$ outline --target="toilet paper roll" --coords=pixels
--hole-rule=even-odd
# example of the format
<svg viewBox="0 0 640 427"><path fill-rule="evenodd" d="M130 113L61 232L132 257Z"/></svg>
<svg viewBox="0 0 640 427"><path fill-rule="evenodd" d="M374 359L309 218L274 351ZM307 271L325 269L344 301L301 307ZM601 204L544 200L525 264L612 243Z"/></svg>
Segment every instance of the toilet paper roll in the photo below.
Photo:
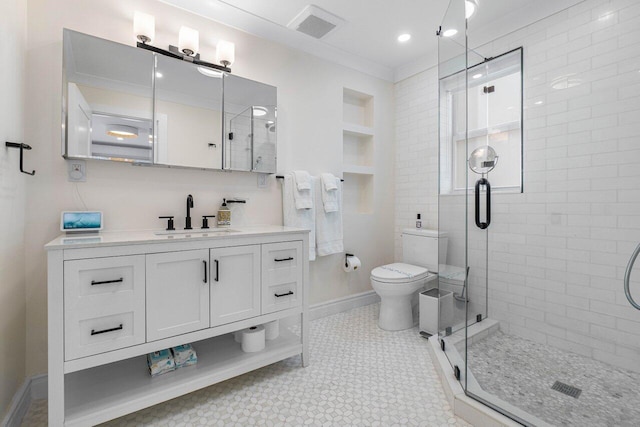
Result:
<svg viewBox="0 0 640 427"><path fill-rule="evenodd" d="M232 334L234 334L234 339L236 343L242 343L242 330L238 330L240 331L236 331Z"/></svg>
<svg viewBox="0 0 640 427"><path fill-rule="evenodd" d="M259 352L265 348L265 328L261 325L257 326L251 327L242 331L242 350L249 353L254 352Z"/></svg>
<svg viewBox="0 0 640 427"><path fill-rule="evenodd" d="M347 256L345 262L343 265L343 270L346 272L351 272L356 270L360 268L361 266L361 262L359 258L355 256Z"/></svg>
<svg viewBox="0 0 640 427"><path fill-rule="evenodd" d="M265 336L266 340L273 340L279 337L279 320L274 320L263 325L265 329Z"/></svg>

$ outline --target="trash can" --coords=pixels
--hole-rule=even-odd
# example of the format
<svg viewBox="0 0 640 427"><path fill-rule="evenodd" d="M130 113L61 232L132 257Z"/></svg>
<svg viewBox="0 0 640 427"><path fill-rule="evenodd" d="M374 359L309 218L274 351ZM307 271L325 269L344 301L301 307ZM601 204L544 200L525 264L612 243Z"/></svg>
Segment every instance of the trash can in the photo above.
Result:
<svg viewBox="0 0 640 427"><path fill-rule="evenodd" d="M433 335L438 333L438 322L439 310L441 314L441 329L451 326L451 322L453 317L453 295L451 291L442 290L434 288L429 290L421 292L419 298L419 323L420 331Z"/></svg>

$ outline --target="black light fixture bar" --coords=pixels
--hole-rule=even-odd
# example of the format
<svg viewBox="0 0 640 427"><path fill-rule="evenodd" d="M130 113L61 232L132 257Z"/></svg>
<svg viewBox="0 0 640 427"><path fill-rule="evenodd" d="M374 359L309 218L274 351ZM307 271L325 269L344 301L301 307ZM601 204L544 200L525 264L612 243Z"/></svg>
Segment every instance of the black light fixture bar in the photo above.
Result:
<svg viewBox="0 0 640 427"><path fill-rule="evenodd" d="M200 55L190 56L185 55L179 52L177 48L173 46L170 46L170 50L165 50L145 43L137 42L137 47L156 53L166 56L194 63L194 64L210 68L229 73L232 73L230 68L200 60Z"/></svg>

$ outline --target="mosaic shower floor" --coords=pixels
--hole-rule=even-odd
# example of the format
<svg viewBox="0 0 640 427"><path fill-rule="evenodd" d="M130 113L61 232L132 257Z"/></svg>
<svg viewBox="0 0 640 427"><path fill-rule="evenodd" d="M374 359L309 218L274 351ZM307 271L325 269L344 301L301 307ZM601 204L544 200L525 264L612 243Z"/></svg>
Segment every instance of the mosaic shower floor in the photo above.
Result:
<svg viewBox="0 0 640 427"><path fill-rule="evenodd" d="M378 303L313 321L311 325L311 365L303 370L298 356L110 422L103 426L191 426L195 425L234 426L262 425L267 426L387 426L398 425L421 426L469 426L465 422L454 416L445 396L437 374L428 354L428 342L419 337L417 329L398 332L386 332L377 328ZM35 401L22 426L47 426L46 401Z"/></svg>
<svg viewBox="0 0 640 427"><path fill-rule="evenodd" d="M488 392L551 424L559 426L605 427L640 426L640 374L611 366L602 362L499 332L492 335L471 345L468 350L469 368L484 391ZM577 399L551 389L556 380L581 389L581 393Z"/></svg>

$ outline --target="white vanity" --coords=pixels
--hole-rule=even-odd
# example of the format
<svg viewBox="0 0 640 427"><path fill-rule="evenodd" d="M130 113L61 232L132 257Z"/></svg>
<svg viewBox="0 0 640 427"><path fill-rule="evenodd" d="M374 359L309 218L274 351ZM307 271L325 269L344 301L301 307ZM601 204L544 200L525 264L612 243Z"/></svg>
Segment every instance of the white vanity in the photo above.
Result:
<svg viewBox="0 0 640 427"><path fill-rule="evenodd" d="M265 226L222 231L164 234L151 231L129 232L109 232L87 237L62 236L45 245L48 252L48 370L49 426L89 426L119 417L299 354L305 367L308 363L308 231L278 226ZM146 353L192 342L198 354L198 364L152 378L146 366ZM286 324L298 324L298 328L281 327L279 338L267 342L265 350L255 353L244 353L231 333L245 328L266 323L277 319L286 320Z"/></svg>

